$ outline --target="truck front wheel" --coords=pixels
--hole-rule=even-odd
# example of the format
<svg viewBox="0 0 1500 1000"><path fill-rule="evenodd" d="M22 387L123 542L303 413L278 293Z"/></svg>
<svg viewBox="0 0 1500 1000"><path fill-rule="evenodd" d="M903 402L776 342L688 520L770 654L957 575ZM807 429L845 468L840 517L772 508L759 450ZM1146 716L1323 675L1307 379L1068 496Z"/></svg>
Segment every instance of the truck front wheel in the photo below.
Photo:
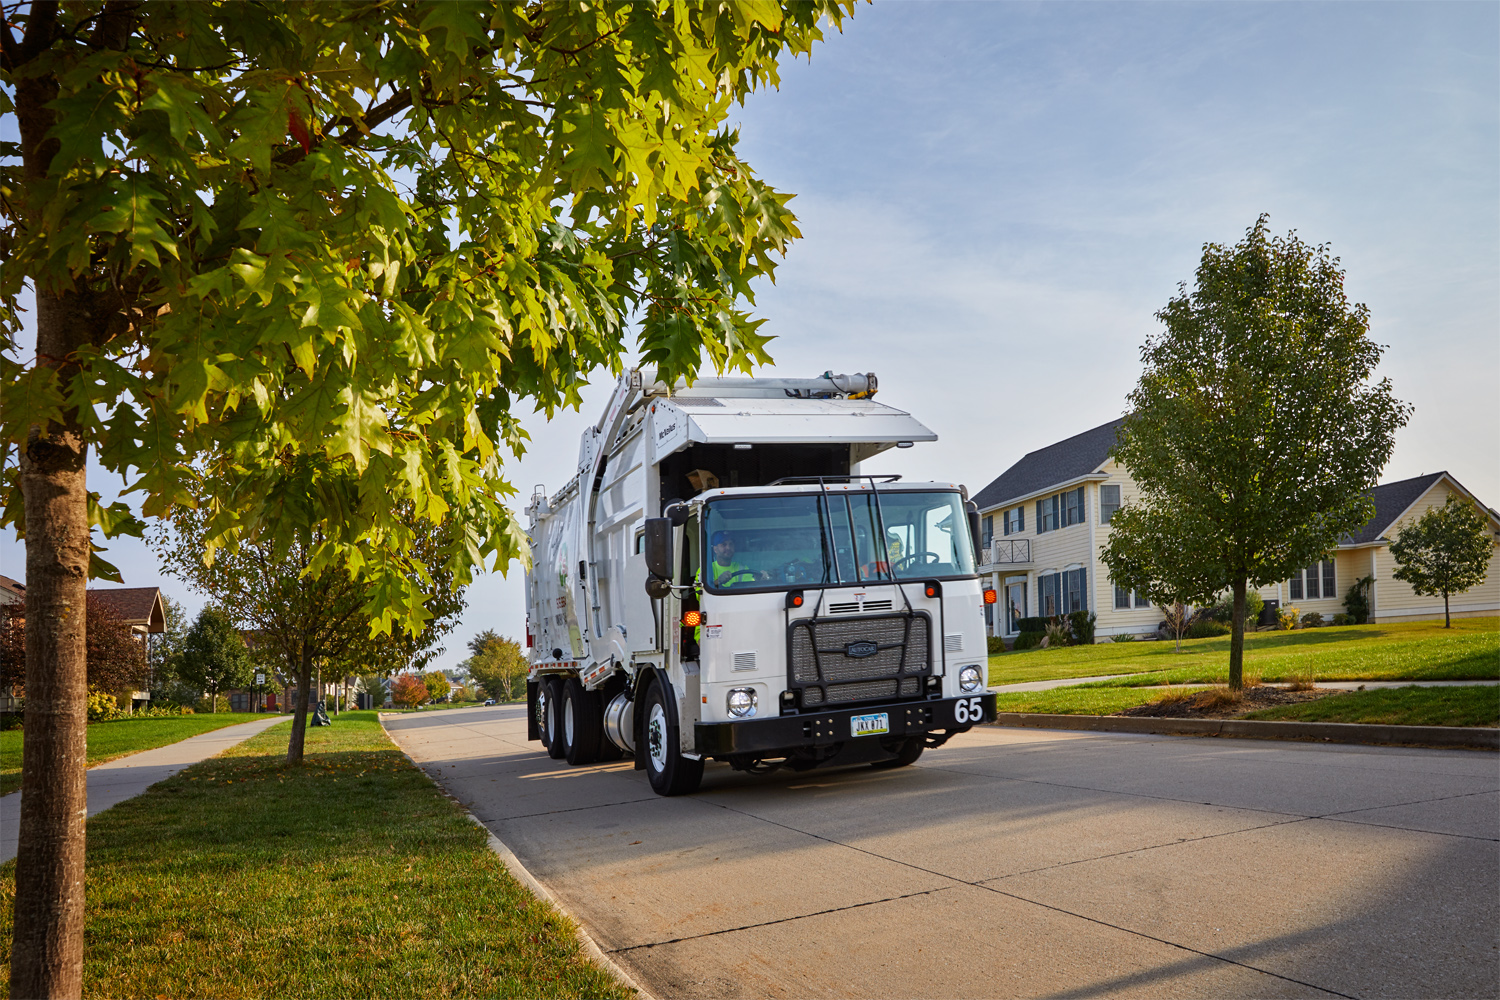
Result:
<svg viewBox="0 0 1500 1000"><path fill-rule="evenodd" d="M564 684L561 703L562 731L565 758L570 765L583 765L592 763L597 759L602 730L601 712L597 695L586 691L578 678L571 678Z"/></svg>
<svg viewBox="0 0 1500 1000"><path fill-rule="evenodd" d="M657 683L651 683L643 707L645 715L643 730L644 745L637 750L644 753L646 769L653 791L665 796L689 794L697 790L702 778L703 762L683 757L679 750L676 727L671 724L672 712L663 687Z"/></svg>

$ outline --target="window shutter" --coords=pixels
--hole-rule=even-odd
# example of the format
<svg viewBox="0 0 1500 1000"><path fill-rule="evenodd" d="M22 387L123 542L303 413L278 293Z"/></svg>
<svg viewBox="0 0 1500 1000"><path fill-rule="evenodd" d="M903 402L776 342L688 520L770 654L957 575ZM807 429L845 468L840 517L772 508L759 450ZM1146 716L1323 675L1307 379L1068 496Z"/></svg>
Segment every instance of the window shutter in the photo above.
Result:
<svg viewBox="0 0 1500 1000"><path fill-rule="evenodd" d="M1044 533L1046 530L1043 503L1043 499L1036 501L1036 529L1038 534Z"/></svg>
<svg viewBox="0 0 1500 1000"><path fill-rule="evenodd" d="M1024 506L1016 507L1017 527L1016 531L1021 532L1025 531L1024 518Z"/></svg>

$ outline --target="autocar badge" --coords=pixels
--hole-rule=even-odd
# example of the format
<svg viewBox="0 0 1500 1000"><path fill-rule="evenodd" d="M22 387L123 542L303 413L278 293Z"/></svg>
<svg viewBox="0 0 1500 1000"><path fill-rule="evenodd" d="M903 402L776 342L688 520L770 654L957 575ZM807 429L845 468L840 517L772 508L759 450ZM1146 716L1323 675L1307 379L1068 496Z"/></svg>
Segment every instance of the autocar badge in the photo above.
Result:
<svg viewBox="0 0 1500 1000"><path fill-rule="evenodd" d="M877 643L865 640L848 643L845 648L845 656L852 658L865 658L876 654L879 648Z"/></svg>

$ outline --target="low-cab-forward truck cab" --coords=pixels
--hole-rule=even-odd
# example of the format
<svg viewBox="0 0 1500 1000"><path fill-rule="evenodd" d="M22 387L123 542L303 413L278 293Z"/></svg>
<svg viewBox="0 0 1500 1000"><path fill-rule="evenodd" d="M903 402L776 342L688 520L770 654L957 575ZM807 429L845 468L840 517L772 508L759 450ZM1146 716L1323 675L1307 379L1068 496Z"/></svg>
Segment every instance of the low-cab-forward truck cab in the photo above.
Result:
<svg viewBox="0 0 1500 1000"><path fill-rule="evenodd" d="M874 401L874 375L706 380L667 388L646 372L626 372L600 422L584 434L578 476L553 498L538 490L529 509L534 564L528 576L529 736L575 765L631 754L659 794L681 794L696 789L708 758L750 771L862 763L894 768L995 714L994 696L987 693L984 603L995 595L982 590L975 566L976 512L957 483L906 483L897 476L864 474L860 463L886 450L936 438L909 414Z"/></svg>

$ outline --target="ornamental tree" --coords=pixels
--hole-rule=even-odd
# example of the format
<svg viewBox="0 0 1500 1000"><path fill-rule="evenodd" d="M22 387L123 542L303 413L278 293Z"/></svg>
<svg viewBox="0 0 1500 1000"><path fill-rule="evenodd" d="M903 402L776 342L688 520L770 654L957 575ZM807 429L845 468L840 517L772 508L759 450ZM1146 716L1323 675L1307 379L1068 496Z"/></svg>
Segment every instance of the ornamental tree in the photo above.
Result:
<svg viewBox="0 0 1500 1000"><path fill-rule="evenodd" d="M1451 628L1450 595L1464 592L1484 582L1496 543L1489 517L1470 500L1450 494L1442 506L1430 508L1414 521L1401 527L1389 548L1398 565L1393 577L1408 583L1417 595L1442 595L1444 602L1446 628Z"/></svg>
<svg viewBox="0 0 1500 1000"><path fill-rule="evenodd" d="M19 996L73 996L81 991L85 709L83 591L88 576L112 573L95 555L91 534L141 531L127 506L91 503L84 478L88 453L129 480L147 517L192 505L206 512L209 556L241 539L307 549L310 577L332 570L355 579L376 630L423 627L426 578L390 512L396 500L435 520L452 513L464 526L447 556L460 574L522 554L524 537L507 507L501 455L523 444L511 404L521 399L551 413L598 367L618 368L630 319L637 349L668 378L766 361L766 337L741 306L797 232L787 197L755 178L724 125L732 103L777 80L777 59L806 52L843 13L834 1L610 4L446 2L271 4L109 1L10 5L0 36L0 112L14 113L20 137L0 178L6 263L0 282L4 358L0 432L7 448L4 521L26 536L28 747L23 776L11 988ZM18 360L19 296L28 283L35 292L36 357Z"/></svg>
<svg viewBox="0 0 1500 1000"><path fill-rule="evenodd" d="M471 656L465 663L471 675L489 696L499 701L510 702L523 689L529 666L525 654L517 640L501 636L493 630L486 629L475 636L468 644Z"/></svg>
<svg viewBox="0 0 1500 1000"><path fill-rule="evenodd" d="M1357 531L1375 512L1367 494L1392 452L1395 431L1409 420L1410 407L1394 398L1389 380L1371 381L1383 348L1369 337L1369 309L1346 299L1343 272L1326 246L1310 247L1293 235L1272 237L1264 214L1236 246L1206 244L1192 290L1186 286L1156 315L1166 329L1142 347L1143 374L1129 398L1131 406L1111 453L1131 473L1141 490L1139 500L1114 514L1102 557L1117 585L1203 604L1227 588L1233 595L1229 687L1242 689L1246 590L1285 579L1332 549L1343 535Z"/></svg>
<svg viewBox="0 0 1500 1000"><path fill-rule="evenodd" d="M251 684L253 668L250 653L234 623L233 618L223 609L210 605L201 611L186 635L178 661L178 673L182 680L202 690L210 698L211 710L216 713L218 694L224 690Z"/></svg>
<svg viewBox="0 0 1500 1000"><path fill-rule="evenodd" d="M428 689L421 676L415 673L404 673L395 678L391 688L391 694L393 702L406 708L416 708L429 698Z"/></svg>

